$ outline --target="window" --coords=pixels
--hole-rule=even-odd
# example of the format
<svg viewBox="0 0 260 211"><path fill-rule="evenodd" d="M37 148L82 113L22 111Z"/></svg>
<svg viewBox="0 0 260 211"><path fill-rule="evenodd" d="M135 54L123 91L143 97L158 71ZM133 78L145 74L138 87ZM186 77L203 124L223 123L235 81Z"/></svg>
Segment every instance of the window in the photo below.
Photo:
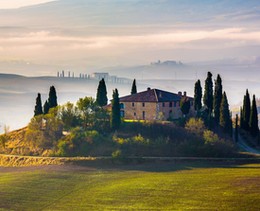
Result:
<svg viewBox="0 0 260 211"><path fill-rule="evenodd" d="M136 113L134 111L134 116L136 116Z"/></svg>
<svg viewBox="0 0 260 211"><path fill-rule="evenodd" d="M124 118L125 117L125 113L122 109L120 112L120 116Z"/></svg>
<svg viewBox="0 0 260 211"><path fill-rule="evenodd" d="M145 111L143 111L142 116L143 116L143 120L145 120Z"/></svg>
<svg viewBox="0 0 260 211"><path fill-rule="evenodd" d="M124 109L125 107L123 103L120 103L120 109Z"/></svg>
<svg viewBox="0 0 260 211"><path fill-rule="evenodd" d="M145 103L142 103L142 106L145 107Z"/></svg>
<svg viewBox="0 0 260 211"><path fill-rule="evenodd" d="M163 107L165 107L165 103L163 101L162 106Z"/></svg>
<svg viewBox="0 0 260 211"><path fill-rule="evenodd" d="M133 108L135 105L133 101L132 106Z"/></svg>
<svg viewBox="0 0 260 211"><path fill-rule="evenodd" d="M169 107L172 107L172 102L170 102L169 105Z"/></svg>

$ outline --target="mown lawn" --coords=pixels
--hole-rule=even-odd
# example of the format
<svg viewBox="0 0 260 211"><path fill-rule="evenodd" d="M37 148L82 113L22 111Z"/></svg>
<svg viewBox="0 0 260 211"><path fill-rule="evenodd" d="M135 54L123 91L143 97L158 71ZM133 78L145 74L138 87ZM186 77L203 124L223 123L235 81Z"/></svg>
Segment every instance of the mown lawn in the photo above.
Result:
<svg viewBox="0 0 260 211"><path fill-rule="evenodd" d="M25 168L10 169L0 168L0 210L116 210L208 210L259 210L260 206L260 164L234 165L227 165L188 163L177 164L171 163L161 163L153 164L149 164L121 166L119 165L102 166L97 165L87 166L69 166L47 167Z"/></svg>

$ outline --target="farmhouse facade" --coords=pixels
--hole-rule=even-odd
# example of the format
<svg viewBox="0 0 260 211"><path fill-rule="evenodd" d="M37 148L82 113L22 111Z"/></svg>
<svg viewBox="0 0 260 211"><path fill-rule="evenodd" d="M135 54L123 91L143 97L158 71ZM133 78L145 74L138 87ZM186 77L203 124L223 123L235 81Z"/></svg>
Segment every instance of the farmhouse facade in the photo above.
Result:
<svg viewBox="0 0 260 211"><path fill-rule="evenodd" d="M177 94L157 89L152 89L148 88L147 90L142 92L120 98L120 107L121 115L124 119L135 120L150 120L148 121L156 120L160 120L177 119L183 116L180 107L180 102L183 97L187 97L191 105L190 110L190 115L194 114L193 98L186 96L186 92L182 95L181 91Z"/></svg>

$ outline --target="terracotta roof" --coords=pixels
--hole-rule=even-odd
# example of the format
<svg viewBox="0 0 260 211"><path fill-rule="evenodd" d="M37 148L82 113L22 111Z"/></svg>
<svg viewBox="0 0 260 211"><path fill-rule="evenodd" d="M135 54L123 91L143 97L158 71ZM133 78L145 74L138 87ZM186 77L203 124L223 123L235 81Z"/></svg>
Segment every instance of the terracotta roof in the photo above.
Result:
<svg viewBox="0 0 260 211"><path fill-rule="evenodd" d="M161 90L157 89L148 89L148 90L138 93L131 95L130 95L123 97L120 98L120 102L165 102L180 101L182 97L183 96L181 96L177 94ZM192 99L190 96L189 99Z"/></svg>

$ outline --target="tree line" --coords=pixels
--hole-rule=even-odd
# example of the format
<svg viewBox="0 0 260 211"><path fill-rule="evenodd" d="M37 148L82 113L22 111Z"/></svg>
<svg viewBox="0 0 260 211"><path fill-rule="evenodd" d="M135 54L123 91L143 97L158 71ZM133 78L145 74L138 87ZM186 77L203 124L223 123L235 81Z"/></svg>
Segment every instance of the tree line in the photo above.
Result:
<svg viewBox="0 0 260 211"><path fill-rule="evenodd" d="M225 90L223 93L222 79L218 73L217 78L215 81L215 86L213 86L213 81L212 76L213 76L211 72L208 72L204 87L204 96L202 92L201 81L199 80L196 81L194 89L194 107L197 113L197 117L203 117L204 121L209 128L215 127L220 128L226 134L232 135L233 131L232 122L232 115L229 108L228 100ZM201 104L203 100L203 105Z"/></svg>

